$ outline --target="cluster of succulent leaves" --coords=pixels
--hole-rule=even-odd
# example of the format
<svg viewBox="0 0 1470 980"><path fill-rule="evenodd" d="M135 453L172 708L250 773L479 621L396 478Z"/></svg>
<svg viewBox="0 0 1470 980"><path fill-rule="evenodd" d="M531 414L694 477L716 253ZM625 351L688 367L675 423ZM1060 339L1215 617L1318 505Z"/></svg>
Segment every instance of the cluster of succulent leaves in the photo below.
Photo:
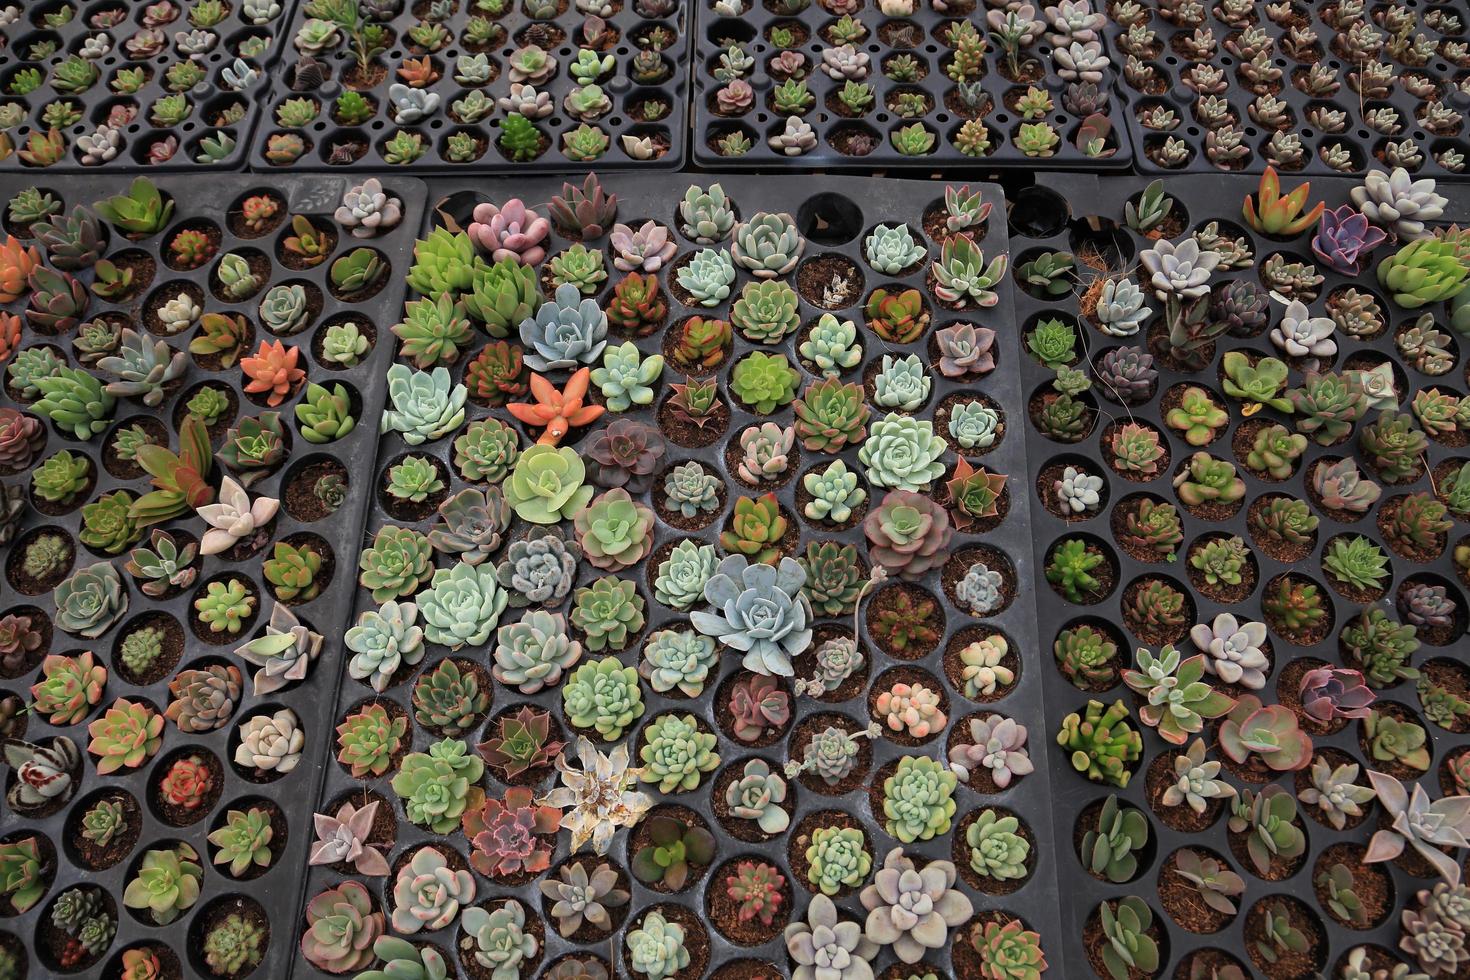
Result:
<svg viewBox="0 0 1470 980"><path fill-rule="evenodd" d="M0 165L25 168L135 166L204 167L234 163L257 108L260 90L268 85L264 70L285 26L287 7L276 0L252 0L234 5L212 0L172 0L139 5L136 18L120 8L84 10L72 2L15 14L2 25L11 70L0 90ZM220 96L201 100L200 91Z"/></svg>
<svg viewBox="0 0 1470 980"><path fill-rule="evenodd" d="M723 27L752 13L741 0L700 0L714 13L716 29L700 40L704 93L695 106L710 146L721 157L763 156L792 157L825 152L824 141L844 156L894 160L942 153L973 158L1103 160L1119 151L1110 88L1114 67L1100 40L1106 16L1088 2L1060 8L1025 5L933 22L919 0L888 0L880 11L863 11L839 0L779 0L760 12L759 35L746 40ZM777 122L758 133L750 122L769 115ZM998 123L993 115L1010 111L1014 123Z"/></svg>
<svg viewBox="0 0 1470 980"><path fill-rule="evenodd" d="M541 159L586 166L600 161L626 164L657 160L678 140L673 82L688 25L679 22L673 0L638 0L622 6L588 0L578 4L533 0L529 5L502 0L473 0L459 4L413 4L398 0L317 0L300 5L286 48L285 68L271 93L268 126L258 155L273 168L325 161L339 166L372 159L389 166L498 164L506 167ZM320 84L339 58L343 73L339 90L324 95ZM620 96L632 87L647 94L625 107Z"/></svg>
<svg viewBox="0 0 1470 980"><path fill-rule="evenodd" d="M1205 162L1223 170L1259 169L1264 165L1313 173L1361 174L1381 164L1435 177L1466 172L1464 146L1435 138L1460 131L1459 113L1444 100L1465 83L1444 67L1467 64L1460 11L1394 6L1381 21L1356 4L1308 12L1299 22L1278 6L1260 13L1254 4L1238 1L1222 7L1187 6L1177 17L1146 1L1130 3L1111 13L1108 40L1114 50L1132 131L1154 168L1179 169ZM1163 49L1179 55L1174 63L1158 56ZM1342 62L1323 56L1329 48Z"/></svg>
<svg viewBox="0 0 1470 980"><path fill-rule="evenodd" d="M762 210L751 192L737 205L719 185L689 187L668 219L623 223L632 207L595 177L564 184L545 206L492 197L451 216L417 243L382 425L375 513L357 561L358 611L344 638L348 660L313 865L335 865L345 853L364 882L385 874L394 899L372 908L359 938L452 928L482 934L467 912L477 899L453 869L465 860L482 879L549 899L520 909L547 926L544 944L506 925L516 965L546 954L553 929L593 954L623 916L633 974L662 978L680 966L689 926L653 910L649 893L689 896L719 887L738 905L737 920L702 925L727 931L748 921L775 935L805 914L793 886L822 897L866 888L897 923L908 900L935 902L958 941L996 959L1042 957L1038 936L1018 927L987 940L971 918L957 868L933 863L918 887L901 868L924 843L965 840L958 853L995 880L1022 881L1033 871L1015 818L972 833L962 825L960 771L1013 787L1032 771L1025 727L994 713L976 721L953 756L910 747L877 779L871 817L857 827L823 826L793 857L775 855L795 829L791 796L848 780L868 739L905 736L936 744L951 724L943 678L874 689L874 728L822 726L775 760L754 751L795 724L794 682L857 705L871 651L848 638L865 601L882 600L868 627L887 649L929 651L942 645L939 568L957 531L999 519L1007 477L977 464L1000 435L997 409L966 400L947 430L933 409L944 378L982 379L995 366L996 334L968 312L994 301L1006 258L981 253L989 202L969 188L950 188L944 210L962 247L929 240L918 217L892 217L861 243L863 266L916 285L862 290L834 281L817 303L798 271L813 249L791 215ZM1015 656L997 631L965 653L965 694L1013 685ZM581 770L637 766L622 788L629 813L587 814L575 801ZM732 816L771 843L767 859L723 866L741 840L701 805L694 817L676 807L709 800L730 769L737 777L720 790ZM354 904L326 867L310 875L308 924ZM1002 602L1002 575L977 563L966 582L971 603ZM920 273L941 262L955 316L940 315ZM325 935L303 947L307 960L326 969L344 953L343 943ZM372 835L361 806L394 812L397 840ZM484 951L479 939L443 944L462 966ZM924 590L882 589L885 575L929 582ZM921 345L936 332L946 369L930 364ZM381 860L406 847L423 874ZM976 454L945 465L950 439ZM875 923L873 941L911 949ZM932 932L913 941L944 958ZM885 859L880 831L899 846ZM874 383L863 386L864 347Z"/></svg>
<svg viewBox="0 0 1470 980"><path fill-rule="evenodd" d="M37 941L29 971L97 969L119 944L128 976L160 976L177 957L132 924L169 925L193 915L205 975L236 976L255 968L289 928L280 910L245 899L227 916L199 911L250 879L275 889L287 838L308 829L287 799L311 792L303 760L326 736L306 729L320 686L326 601L351 588L332 572L328 540L347 513L345 471L292 482L287 457L315 441L303 430L312 398L299 383L272 407L264 383L286 369L267 353L231 359L195 345L214 320L234 319L228 299L179 274L218 262L231 246L270 244L278 228L284 253L296 253L284 199L238 179L203 197L177 182L140 178L88 187L72 180L19 188L3 205L8 233L0 247L0 370L6 382L0 413L4 473L0 530L13 602L0 618L0 666L7 764L15 774L5 807L14 832L3 848L4 894L14 911L44 910L60 939ZM401 201L389 194L358 202L354 186L341 214L313 218L317 236L352 250L353 231L371 216L385 232L401 218ZM283 269L268 258L253 269L257 295L239 300L269 330ZM317 324L302 312L282 346L298 374L327 360L299 356ZM174 12L205 19L225 7L202 0ZM338 424L320 432L332 440L351 429L345 388ZM116 873L116 893L91 885L61 884ZM291 486L318 519L302 515L286 497ZM261 792L231 790L230 768ZM323 297L316 312L330 318L336 300ZM149 6L149 17L166 17L165 3ZM329 263L335 249L320 248L317 262Z"/></svg>
<svg viewBox="0 0 1470 980"><path fill-rule="evenodd" d="M1466 781L1436 779L1435 766L1464 770L1456 734L1466 729L1465 668L1450 652L1462 639L1470 543L1457 525L1460 432L1440 378L1458 366L1451 339L1470 331L1470 246L1461 230L1438 223L1450 192L1400 170L1376 173L1322 201L1308 183L1270 171L1191 194L1165 181L1117 181L1104 196L1127 199L1112 214L1138 265L1120 268L1106 256L1024 251L1017 285L1043 310L1028 336L1026 375L1042 384L1029 412L1031 465L1058 474L1034 485L1038 502L1057 520L1039 537L1044 623L1057 613L1049 691L1075 706L1059 720L1055 764L1077 774L1058 785L1062 801L1083 800L1075 847L1082 871L1104 883L1078 901L1101 932L1103 973L1118 978L1163 967L1163 934L1184 972L1238 967L1202 966L1195 911L1174 917L1183 891L1193 911L1207 905L1222 922L1245 915L1247 944L1228 951L1240 970L1269 975L1316 957L1330 976L1352 976L1368 955L1355 945L1329 948L1321 922L1328 918L1357 931L1384 923L1399 929L1398 966L1381 958L1375 968L1433 975L1439 955L1421 935L1433 895L1464 893L1448 862L1431 862L1447 877L1420 897L1400 894L1365 912L1368 880L1400 852L1440 852L1408 823L1444 813L1460 832L1470 828ZM1274 883L1306 864L1317 891L1289 904L1273 900ZM1345 832L1352 862L1322 861L1321 826ZM1153 855L1148 844L1162 826L1190 834L1190 848ZM1148 6L1124 3L1112 13L1148 24ZM1406 830L1381 832L1363 816L1373 810ZM1313 257L1289 267L1271 257L1282 248ZM1215 17L1259 8L1229 1L1209 9ZM1051 267L1069 269L1066 290L1049 289ZM1221 186L1242 191L1240 207L1221 204ZM1099 210L1095 201L1071 201L1075 216Z"/></svg>

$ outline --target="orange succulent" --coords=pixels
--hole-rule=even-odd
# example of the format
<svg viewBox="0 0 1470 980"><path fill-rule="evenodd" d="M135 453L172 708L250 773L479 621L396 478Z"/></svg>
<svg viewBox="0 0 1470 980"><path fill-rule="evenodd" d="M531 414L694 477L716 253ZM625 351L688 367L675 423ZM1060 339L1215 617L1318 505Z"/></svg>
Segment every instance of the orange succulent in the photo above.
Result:
<svg viewBox="0 0 1470 980"><path fill-rule="evenodd" d="M419 59L405 58L396 72L406 85L413 88L425 88L440 79L440 74L434 67L430 57L426 56Z"/></svg>
<svg viewBox="0 0 1470 980"><path fill-rule="evenodd" d="M7 362L18 348L21 341L22 320L19 315L6 313L0 310L0 364Z"/></svg>
<svg viewBox="0 0 1470 980"><path fill-rule="evenodd" d="M583 405L590 382L590 368L583 367L573 374L561 391L542 375L533 373L530 378L530 389L535 403L512 402L506 406L514 417L531 426L545 427L538 444L556 446L572 427L588 425L605 413L605 407L598 405Z"/></svg>
<svg viewBox="0 0 1470 980"><path fill-rule="evenodd" d="M250 380L244 390L248 393L267 393L266 404L272 407L279 405L305 377L305 371L297 366L300 350L294 346L287 348L280 340L273 342L262 341L255 355L241 359L241 369Z"/></svg>
<svg viewBox="0 0 1470 980"><path fill-rule="evenodd" d="M0 303L10 303L25 295L28 290L27 279L32 269L40 263L41 257L35 245L28 248L13 236L7 236L5 242L0 245Z"/></svg>

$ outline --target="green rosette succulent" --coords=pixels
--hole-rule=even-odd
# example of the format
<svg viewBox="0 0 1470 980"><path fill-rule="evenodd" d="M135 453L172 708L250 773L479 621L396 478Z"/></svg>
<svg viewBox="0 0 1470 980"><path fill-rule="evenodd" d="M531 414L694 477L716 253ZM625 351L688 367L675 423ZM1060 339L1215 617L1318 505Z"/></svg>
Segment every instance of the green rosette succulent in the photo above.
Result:
<svg viewBox="0 0 1470 980"><path fill-rule="evenodd" d="M403 802L405 815L411 822L436 834L447 834L457 829L466 809L478 805L483 793L478 784L484 772L484 763L462 740L447 738L429 745L427 753L411 753L404 757L399 771L391 781L392 790Z"/></svg>
<svg viewBox="0 0 1470 980"><path fill-rule="evenodd" d="M52 594L56 610L53 620L56 627L69 634L90 639L100 637L126 613L129 603L127 590L117 571L110 562L99 562L79 570L56 586Z"/></svg>
<svg viewBox="0 0 1470 980"><path fill-rule="evenodd" d="M641 630L644 624L644 601L637 592L635 583L609 576L595 580L590 586L576 589L574 604L570 617L572 624L584 633L586 646L590 651L621 650L627 645L629 637Z"/></svg>
<svg viewBox="0 0 1470 980"><path fill-rule="evenodd" d="M666 794L691 791L699 787L703 774L718 768L720 757L715 751L716 735L702 731L694 715L667 714L659 718L643 730L644 744L639 754L644 764L639 779L644 782L656 784L660 792Z"/></svg>
<svg viewBox="0 0 1470 980"><path fill-rule="evenodd" d="M675 545L668 558L659 563L654 581L655 598L664 605L676 610L686 610L702 600L705 585L715 573L717 560L714 548L691 539L683 539Z"/></svg>
<svg viewBox="0 0 1470 980"><path fill-rule="evenodd" d="M156 925L168 925L193 906L198 899L203 872L197 852L188 844L180 843L175 848L150 850L146 852L136 873L128 882L123 895L124 906L144 912Z"/></svg>
<svg viewBox="0 0 1470 980"><path fill-rule="evenodd" d="M417 603L424 622L424 635L429 641L442 644L455 651L466 645L483 646L494 630L508 602L508 596L498 583L494 569L488 565L473 565L459 561L452 569L439 569L434 572L429 588L418 596Z"/></svg>
<svg viewBox="0 0 1470 980"><path fill-rule="evenodd" d="M748 282L731 308L731 324L747 339L754 343L775 344L797 330L801 323L798 308L799 299L794 289L784 281L768 279Z"/></svg>
<svg viewBox="0 0 1470 980"><path fill-rule="evenodd" d="M923 490L944 473L945 467L940 460L947 448L944 440L933 432L932 422L890 412L884 418L874 421L859 451L858 459L866 468L869 481L877 486L908 491Z"/></svg>
<svg viewBox="0 0 1470 980"><path fill-rule="evenodd" d="M594 493L593 487L584 485L585 467L580 455L571 447L556 447L537 444L527 449L519 456L505 486L506 498L521 519L538 524L554 524L570 518L588 504Z"/></svg>
<svg viewBox="0 0 1470 980"><path fill-rule="evenodd" d="M758 414L769 414L778 407L793 402L800 376L783 355L753 352L737 364L731 375L730 388L739 400Z"/></svg>
<svg viewBox="0 0 1470 980"><path fill-rule="evenodd" d="M930 839L949 830L956 806L953 796L958 776L946 766L929 757L903 756L893 775L886 778L883 785L885 830L904 843Z"/></svg>
<svg viewBox="0 0 1470 980"><path fill-rule="evenodd" d="M371 545L359 555L360 584L371 591L375 602L383 603L411 595L434 574L432 558L433 550L427 537L413 529L387 525L379 530Z"/></svg>
<svg viewBox="0 0 1470 980"><path fill-rule="evenodd" d="M638 670L624 666L613 656L597 661L584 663L570 675L562 691L563 703L568 722L579 729L594 729L605 742L620 739L628 726L642 716L645 710L641 697Z"/></svg>

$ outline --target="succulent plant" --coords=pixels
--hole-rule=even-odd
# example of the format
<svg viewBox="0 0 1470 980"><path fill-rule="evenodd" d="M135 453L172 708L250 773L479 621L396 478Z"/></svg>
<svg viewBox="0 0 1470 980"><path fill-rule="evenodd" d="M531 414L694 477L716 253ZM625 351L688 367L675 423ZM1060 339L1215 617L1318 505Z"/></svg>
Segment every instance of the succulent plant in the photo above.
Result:
<svg viewBox="0 0 1470 980"><path fill-rule="evenodd" d="M903 756L899 760L894 774L886 778L883 785L885 830L904 843L928 839L948 831L956 805L952 798L957 776L944 765L928 757Z"/></svg>
<svg viewBox="0 0 1470 980"><path fill-rule="evenodd" d="M626 939L628 956L633 972L643 975L648 980L665 980L689 965L690 955L685 946L685 929L677 923L669 921L656 910L645 914L639 927L630 931Z"/></svg>
<svg viewBox="0 0 1470 980"><path fill-rule="evenodd" d="M129 880L123 894L124 905L147 913L151 920L158 925L168 925L193 906L199 897L202 872L197 852L186 843L180 843L173 848L148 850L133 877Z"/></svg>
<svg viewBox="0 0 1470 980"><path fill-rule="evenodd" d="M308 903L306 914L306 928L301 941L301 952L314 966L331 973L347 973L366 968L374 962L374 941L388 930L383 912L375 911L371 894L361 883L349 880L319 893Z"/></svg>
<svg viewBox="0 0 1470 980"><path fill-rule="evenodd" d="M1082 713L1075 712L1064 717L1057 742L1070 752L1073 767L1093 781L1105 782L1124 788L1131 776L1128 765L1137 760L1142 750L1142 737L1128 724L1129 714L1127 706L1120 700L1106 707L1100 701L1090 700Z"/></svg>

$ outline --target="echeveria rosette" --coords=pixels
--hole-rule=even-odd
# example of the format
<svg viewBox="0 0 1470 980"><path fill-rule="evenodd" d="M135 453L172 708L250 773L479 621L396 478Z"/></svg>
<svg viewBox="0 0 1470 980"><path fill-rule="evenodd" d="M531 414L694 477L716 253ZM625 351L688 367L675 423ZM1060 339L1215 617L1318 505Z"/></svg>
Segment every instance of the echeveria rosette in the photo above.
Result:
<svg viewBox="0 0 1470 980"><path fill-rule="evenodd" d="M907 578L917 578L942 565L949 555L949 545L954 533L947 510L924 495L903 490L889 491L878 507L870 511L862 523L871 546L869 556L886 570Z"/></svg>
<svg viewBox="0 0 1470 980"><path fill-rule="evenodd" d="M840 919L835 903L826 894L816 894L808 906L805 921L796 921L785 927L784 938L788 953L796 965L791 980L872 980L875 975L870 962L879 954L879 946L865 936L863 928L859 923Z"/></svg>
<svg viewBox="0 0 1470 980"><path fill-rule="evenodd" d="M498 585L495 569L486 565L477 566L459 562L452 569L436 569L428 589L419 594L417 600L426 640L456 649L466 645L483 646L493 632L508 601L507 593Z"/></svg>
<svg viewBox="0 0 1470 980"><path fill-rule="evenodd" d="M886 778L883 784L885 831L905 843L928 840L949 831L956 806L953 796L959 777L944 764L926 756L904 756L899 759L894 773Z"/></svg>
<svg viewBox="0 0 1470 980"><path fill-rule="evenodd" d="M901 963L918 963L928 952L945 949L951 929L959 929L975 912L969 899L953 887L957 879L957 869L953 863L943 860L930 861L921 869L899 848L894 848L886 857L882 867L875 873L873 883L862 890L859 897L868 914L865 925L865 937L880 946L890 946Z"/></svg>
<svg viewBox="0 0 1470 980"><path fill-rule="evenodd" d="M374 941L387 930L385 914L375 910L372 895L361 883L349 880L316 895L307 906L306 927L301 940L301 951L305 958L316 967L332 974L343 974L364 969L374 962Z"/></svg>
<svg viewBox="0 0 1470 980"><path fill-rule="evenodd" d="M1366 216L1346 203L1338 208L1323 210L1318 229L1311 242L1311 250L1320 260L1335 271L1350 277L1357 277L1370 253L1387 238L1384 230L1372 224Z"/></svg>
<svg viewBox="0 0 1470 980"><path fill-rule="evenodd" d="M114 625L128 610L129 598L125 584L114 566L109 562L99 562L79 570L56 586L53 596L56 611L54 622L59 629L76 636L91 639L99 637Z"/></svg>
<svg viewBox="0 0 1470 980"><path fill-rule="evenodd" d="M801 565L792 558L782 558L778 566L748 563L742 555L731 555L722 560L704 589L705 597L719 612L691 611L690 620L699 632L715 638L720 644L744 654L743 667L762 675L793 676L791 659L811 645L813 612L802 590L807 575Z"/></svg>
<svg viewBox="0 0 1470 980"><path fill-rule="evenodd" d="M606 742L620 739L629 726L644 714L645 708L641 698L640 678L636 668L624 666L616 657L607 657L601 660L583 663L568 678L562 692L563 706L568 723L579 729L594 729Z"/></svg>
<svg viewBox="0 0 1470 980"><path fill-rule="evenodd" d="M576 512L573 523L577 539L587 560L596 567L612 573L631 567L644 558L651 550L654 515L651 509L636 501L623 488L613 488Z"/></svg>
<svg viewBox="0 0 1470 980"><path fill-rule="evenodd" d="M934 433L932 422L894 413L890 413L871 424L868 436L859 450L858 459L866 468L869 481L876 486L907 491L924 490L944 473L945 467L940 460L948 448L945 441Z"/></svg>
<svg viewBox="0 0 1470 980"><path fill-rule="evenodd" d="M579 454L571 447L556 447L537 444L527 449L520 456L505 485L506 497L520 518L535 524L555 524L571 517L586 506L593 496L594 488L584 485L585 465Z"/></svg>
<svg viewBox="0 0 1470 980"><path fill-rule="evenodd" d="M403 802L405 816L413 823L437 834L448 834L460 826L461 818L467 809L480 807L484 793L478 784L484 773L484 763L463 741L447 738L430 744L425 753L413 752L404 757L398 772L391 781L392 790Z"/></svg>
<svg viewBox="0 0 1470 980"><path fill-rule="evenodd" d="M464 407L468 394L463 385L452 383L447 368L437 367L430 372L416 371L403 364L394 364L388 369L387 376L389 405L381 417L380 432L398 431L409 446L439 439L456 431L464 419Z"/></svg>
<svg viewBox="0 0 1470 980"><path fill-rule="evenodd" d="M1190 734L1198 734L1203 728L1204 720L1221 717L1235 705L1228 695L1214 690L1204 681L1206 657L1202 654L1183 660L1177 648L1168 644L1157 657L1145 648L1139 648L1136 654L1138 669L1124 669L1122 678L1129 688L1147 700L1139 709L1140 720L1156 729L1161 738L1175 745L1185 745Z"/></svg>
<svg viewBox="0 0 1470 980"><path fill-rule="evenodd" d="M535 371L542 372L594 363L600 358L606 345L607 317L595 299L585 298L574 284L566 283L557 288L553 301L540 306L533 317L529 317L520 324L520 337L525 348L524 363Z"/></svg>
<svg viewBox="0 0 1470 980"><path fill-rule="evenodd" d="M349 675L355 679L366 680L376 691L384 691L389 685L393 676L403 664L414 665L423 659L423 628L417 624L418 609L415 603L388 600L378 610L364 610L355 625L347 630L343 642L353 654L348 665Z"/></svg>

